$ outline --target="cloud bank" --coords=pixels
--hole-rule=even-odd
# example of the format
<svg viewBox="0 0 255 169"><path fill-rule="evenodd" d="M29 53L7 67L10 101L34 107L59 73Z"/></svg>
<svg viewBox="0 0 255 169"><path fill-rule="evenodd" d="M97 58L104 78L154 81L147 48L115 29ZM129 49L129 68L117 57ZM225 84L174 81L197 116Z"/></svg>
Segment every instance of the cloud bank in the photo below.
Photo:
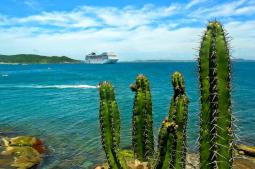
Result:
<svg viewBox="0 0 255 169"><path fill-rule="evenodd" d="M254 54L255 34L255 19L253 16L255 12L255 1L242 0L217 4L212 1L202 0L194 0L187 4L176 3L165 6L156 6L151 4L147 4L139 8L134 6L116 7L81 6L69 11L41 11L37 14L24 17L11 17L0 13L0 53L5 54L28 53L36 53L46 55L66 55L78 59L83 59L84 55L92 51L100 52L107 51L113 51L117 53L122 61L148 59L195 59L197 52L196 50L199 46L200 39L208 20L217 19L224 23L226 29L232 38L231 45L233 49L232 54L234 58L240 58L253 59ZM27 1L28 5L36 6L35 1Z"/></svg>

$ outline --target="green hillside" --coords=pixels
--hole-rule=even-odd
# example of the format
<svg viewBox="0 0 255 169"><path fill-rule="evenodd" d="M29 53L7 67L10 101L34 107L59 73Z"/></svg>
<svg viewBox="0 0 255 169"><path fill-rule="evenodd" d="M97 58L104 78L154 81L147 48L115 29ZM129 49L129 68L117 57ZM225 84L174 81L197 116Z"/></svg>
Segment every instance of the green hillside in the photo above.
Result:
<svg viewBox="0 0 255 169"><path fill-rule="evenodd" d="M0 55L0 63L13 63L30 64L39 64L56 63L80 63L80 61L79 60L75 60L65 56L57 57L59 56L45 56L30 54L20 54L16 55Z"/></svg>

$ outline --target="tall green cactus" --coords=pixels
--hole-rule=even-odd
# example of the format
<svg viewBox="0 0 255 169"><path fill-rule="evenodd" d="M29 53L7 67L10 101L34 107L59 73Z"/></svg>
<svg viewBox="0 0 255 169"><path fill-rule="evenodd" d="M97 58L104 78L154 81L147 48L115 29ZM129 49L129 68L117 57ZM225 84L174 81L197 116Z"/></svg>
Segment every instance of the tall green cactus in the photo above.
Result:
<svg viewBox="0 0 255 169"><path fill-rule="evenodd" d="M172 76L172 84L174 88L174 93L173 97L171 101L168 119L163 122L159 135L158 150L158 155L159 155L155 169L163 169L168 168L181 169L185 168L186 156L187 149L186 146L186 142L187 138L186 134L186 130L188 114L188 98L185 91L184 81L183 77L180 72L175 72Z"/></svg>
<svg viewBox="0 0 255 169"><path fill-rule="evenodd" d="M134 102L133 111L133 117L132 124L133 128L132 133L132 144L134 151L135 156L138 160L142 161L146 161L150 156L151 158L154 152L154 144L153 129L152 108L152 104L150 91L150 87L148 79L143 75L138 75L136 79L136 82L130 86L131 90L135 92L136 93Z"/></svg>
<svg viewBox="0 0 255 169"><path fill-rule="evenodd" d="M201 43L201 47L199 53L199 67L201 95L200 131L200 169L212 169L216 168L223 169L228 169L232 168L232 151L233 143L232 123L230 91L230 57L228 45L226 39L226 35L222 26L219 22L215 21L209 23Z"/></svg>
<svg viewBox="0 0 255 169"><path fill-rule="evenodd" d="M177 125L174 122L170 123L168 119L167 119L162 122L162 124L158 138L158 151L156 164L154 168L155 169L167 169L175 167L173 165L173 164L175 160L176 143L176 129Z"/></svg>
<svg viewBox="0 0 255 169"><path fill-rule="evenodd" d="M99 117L100 119L101 137L102 144L105 151L108 162L110 168L115 169L124 169L126 168L125 163L122 158L118 153L120 148L119 143L120 145L120 115L118 106L116 101L115 98L114 90L111 84L107 82L103 82L99 85L100 101L100 112Z"/></svg>
<svg viewBox="0 0 255 169"><path fill-rule="evenodd" d="M186 137L186 132L188 113L188 103L189 101L185 90L184 79L180 72L175 72L172 76L172 84L174 88L174 94L173 98L172 98L174 102L173 104L175 108L169 111L169 120L173 120L176 124L178 126L176 132L177 139L176 137L177 144L176 147L175 159L174 168L176 169L180 169L185 168L186 156L187 149L186 145L187 135Z"/></svg>

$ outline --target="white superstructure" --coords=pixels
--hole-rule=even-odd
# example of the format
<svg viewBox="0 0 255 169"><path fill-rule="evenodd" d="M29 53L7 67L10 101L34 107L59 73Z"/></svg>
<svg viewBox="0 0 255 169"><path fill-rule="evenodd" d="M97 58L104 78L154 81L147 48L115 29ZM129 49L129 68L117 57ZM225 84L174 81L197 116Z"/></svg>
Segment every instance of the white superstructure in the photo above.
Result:
<svg viewBox="0 0 255 169"><path fill-rule="evenodd" d="M117 55L112 52L105 52L101 54L97 55L97 54L93 52L91 53L87 55L86 55L85 59L85 63L94 64L107 64L116 63L118 60Z"/></svg>

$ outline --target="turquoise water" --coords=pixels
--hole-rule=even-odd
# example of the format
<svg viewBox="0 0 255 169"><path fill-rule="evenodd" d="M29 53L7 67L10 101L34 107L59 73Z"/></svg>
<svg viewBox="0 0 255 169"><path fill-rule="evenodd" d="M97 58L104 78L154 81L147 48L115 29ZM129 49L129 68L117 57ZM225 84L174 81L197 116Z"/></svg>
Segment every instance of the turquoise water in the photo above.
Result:
<svg viewBox="0 0 255 169"><path fill-rule="evenodd" d="M184 74L188 96L190 97L188 130L189 144L189 148L192 152L196 150L196 140L198 136L198 131L199 93L196 63L187 62L185 63L171 62L173 63L122 63L110 65L92 65L80 64L74 65L70 64L62 65L0 65L0 136L9 135L33 135L42 139L46 144L48 151L40 168L48 169L53 168L69 169L92 168L97 164L102 163L105 159L104 153L101 147L99 131L98 110L99 105L97 84L104 80L108 80L113 83L116 89L116 96L121 111L122 133L122 138L121 143L124 148L130 146L131 136L131 121L132 107L134 95L129 88L129 84L133 82L137 74L142 73L148 77L151 83L153 105L155 134L156 136L161 122L167 114L170 100L173 93L170 83L170 74L177 70ZM235 62L233 66L232 88L233 110L237 120L236 123L239 128L236 132L241 142L249 144L254 144L255 140L255 134L254 130L255 126L255 78L254 74L255 70L255 62Z"/></svg>

